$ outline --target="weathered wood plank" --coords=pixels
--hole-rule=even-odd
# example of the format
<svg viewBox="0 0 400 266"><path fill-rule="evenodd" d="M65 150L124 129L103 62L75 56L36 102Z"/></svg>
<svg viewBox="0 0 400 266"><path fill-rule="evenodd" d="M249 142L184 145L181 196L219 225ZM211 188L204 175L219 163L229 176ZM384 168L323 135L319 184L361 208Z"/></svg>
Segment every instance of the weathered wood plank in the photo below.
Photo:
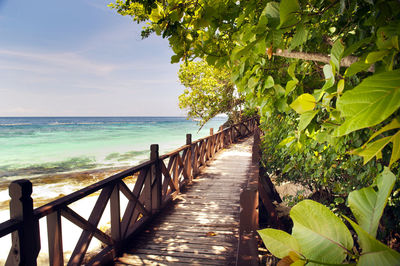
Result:
<svg viewBox="0 0 400 266"><path fill-rule="evenodd" d="M216 265L217 260L207 259L194 258L180 257L163 256L155 255L141 255L143 256L135 255L128 255L125 257L121 258L117 261L115 265L172 265ZM223 261L220 262L223 264Z"/></svg>

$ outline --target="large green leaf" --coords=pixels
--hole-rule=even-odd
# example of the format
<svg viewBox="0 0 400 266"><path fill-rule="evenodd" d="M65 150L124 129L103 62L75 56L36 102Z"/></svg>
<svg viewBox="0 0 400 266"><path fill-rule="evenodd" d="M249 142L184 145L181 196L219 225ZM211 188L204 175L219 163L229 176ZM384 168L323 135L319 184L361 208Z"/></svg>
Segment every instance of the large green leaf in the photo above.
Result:
<svg viewBox="0 0 400 266"><path fill-rule="evenodd" d="M335 135L338 136L344 135L356 130L375 125L383 121L400 107L400 70L396 70L374 75L366 79L353 89L346 92L337 100L337 108L346 119L344 123L336 130Z"/></svg>
<svg viewBox="0 0 400 266"><path fill-rule="evenodd" d="M349 222L355 230L358 236L359 243L361 247L362 251L361 255L357 264L361 266L366 265L380 265L391 266L400 265L400 254L394 250L391 249L366 232L365 230L349 218L345 217Z"/></svg>
<svg viewBox="0 0 400 266"><path fill-rule="evenodd" d="M282 0L280 3L279 9L280 19L280 23L279 27L290 25L294 24L297 20L295 13L295 12L299 10L300 8L299 4L297 0Z"/></svg>
<svg viewBox="0 0 400 266"><path fill-rule="evenodd" d="M376 181L377 183L378 191L375 191L373 187L368 187L358 190L351 192L348 197L348 204L354 215L359 225L369 234L375 238L380 219L387 202L387 200L393 188L396 178L394 174L387 168L385 168L382 173L378 176Z"/></svg>
<svg viewBox="0 0 400 266"><path fill-rule="evenodd" d="M314 97L310 94L306 93L304 93L294 100L290 105L290 107L296 111L297 113L302 114L306 112L314 109L316 105L316 101Z"/></svg>
<svg viewBox="0 0 400 266"><path fill-rule="evenodd" d="M292 234L297 240L301 248L302 253L306 258L326 263L341 263L346 258L347 254L346 249L351 250L353 246L353 240L350 232L340 218L339 218L326 207L320 203L310 200L304 200L296 205L291 209L290 214L294 224Z"/></svg>
<svg viewBox="0 0 400 266"><path fill-rule="evenodd" d="M283 231L275 229L267 228L268 229L258 230L258 232L262 239L264 244L269 251L275 256L279 258L284 258L282 257L288 256L290 251L293 251L299 254L301 253L300 247L296 239L291 235Z"/></svg>

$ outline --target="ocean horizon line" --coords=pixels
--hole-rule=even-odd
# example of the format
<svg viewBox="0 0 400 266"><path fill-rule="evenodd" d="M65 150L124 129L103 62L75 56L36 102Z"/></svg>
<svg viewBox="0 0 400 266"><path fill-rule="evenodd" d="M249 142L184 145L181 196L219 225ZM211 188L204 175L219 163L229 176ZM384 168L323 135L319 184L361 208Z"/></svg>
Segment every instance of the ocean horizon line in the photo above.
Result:
<svg viewBox="0 0 400 266"><path fill-rule="evenodd" d="M0 114L0 118L114 118L123 117L121 118L130 117L172 117L183 118L187 118L187 116L183 116L163 115L134 115L114 116L108 116L104 115L94 116L51 116L1 116Z"/></svg>

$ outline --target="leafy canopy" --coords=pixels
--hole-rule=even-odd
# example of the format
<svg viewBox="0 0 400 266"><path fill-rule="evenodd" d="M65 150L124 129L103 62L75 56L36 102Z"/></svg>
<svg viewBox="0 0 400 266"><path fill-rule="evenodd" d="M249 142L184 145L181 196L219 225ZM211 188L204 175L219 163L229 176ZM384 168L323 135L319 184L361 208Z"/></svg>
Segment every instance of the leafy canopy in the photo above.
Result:
<svg viewBox="0 0 400 266"><path fill-rule="evenodd" d="M277 114L288 115L294 111L299 114L300 122L297 135L298 142L302 142L300 136L307 131L316 137L326 134L342 137L356 131L367 129L371 131L366 134L371 135L399 115L399 90L400 84L398 68L399 64L400 4L397 0L390 1L382 0L371 1L359 0L350 1L340 0L307 1L303 0L262 1L258 0L243 1L223 0L208 1L204 0L173 0L167 1L145 0L128 0L111 4L120 14L132 16L135 21L146 21L146 25L142 33L143 38L153 33L168 39L174 54L170 62L189 61L198 58L204 59L208 64L230 69L232 80L246 98L247 104L260 107L260 116L264 121ZM376 158L381 159L379 152L383 150L389 156L382 156L383 164L392 166L399 158L400 142L395 138L387 145L381 146ZM369 152L370 146L364 146L362 152Z"/></svg>
<svg viewBox="0 0 400 266"><path fill-rule="evenodd" d="M236 90L234 85L230 78L231 76L230 71L224 68L217 68L209 65L203 61L197 62L189 62L186 64L181 64L180 69L178 74L181 84L186 87L183 94L179 96L179 106L183 109L187 109L188 117L198 119L201 126L202 126L209 120L219 114L228 114L229 118L235 123L239 122L240 113L239 109L244 100Z"/></svg>

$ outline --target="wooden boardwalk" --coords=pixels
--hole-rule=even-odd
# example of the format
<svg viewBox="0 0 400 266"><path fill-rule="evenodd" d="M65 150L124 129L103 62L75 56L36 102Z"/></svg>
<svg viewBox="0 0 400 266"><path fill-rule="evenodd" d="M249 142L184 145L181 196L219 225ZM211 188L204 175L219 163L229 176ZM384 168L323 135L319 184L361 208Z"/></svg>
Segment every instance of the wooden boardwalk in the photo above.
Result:
<svg viewBox="0 0 400 266"><path fill-rule="evenodd" d="M160 214L154 220L146 230L135 237L130 247L126 247L123 256L115 260L115 265L178 265L182 264L189 265L234 265L236 260L237 252L239 228L240 195L241 189L248 179L248 170L251 165L251 147L254 139L251 137L240 143L231 145L228 149L221 150L198 177Z"/></svg>

